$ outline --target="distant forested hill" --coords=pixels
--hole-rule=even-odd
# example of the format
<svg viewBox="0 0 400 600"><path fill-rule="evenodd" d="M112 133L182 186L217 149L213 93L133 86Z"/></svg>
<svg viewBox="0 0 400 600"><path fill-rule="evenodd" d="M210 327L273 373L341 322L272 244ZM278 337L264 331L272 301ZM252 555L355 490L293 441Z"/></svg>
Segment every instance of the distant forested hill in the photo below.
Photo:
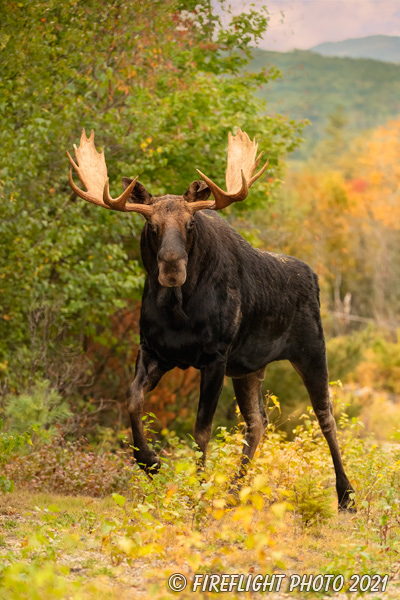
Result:
<svg viewBox="0 0 400 600"><path fill-rule="evenodd" d="M309 49L325 56L335 56L357 58L367 58L389 62L400 63L400 36L376 35L350 39L337 42L329 42L320 44Z"/></svg>
<svg viewBox="0 0 400 600"><path fill-rule="evenodd" d="M355 135L364 130L377 127L389 119L400 115L400 65L372 60L329 57L322 56L312 52L299 50L283 53L254 49L253 58L250 69L256 71L263 67L277 66L282 71L282 79L267 86L260 92L267 100L269 113L279 113L297 119L309 119L313 125L307 127L304 133L306 140L301 153L309 152L318 141L326 136L325 130L329 121L329 116L341 109L347 121L347 130L350 135Z"/></svg>

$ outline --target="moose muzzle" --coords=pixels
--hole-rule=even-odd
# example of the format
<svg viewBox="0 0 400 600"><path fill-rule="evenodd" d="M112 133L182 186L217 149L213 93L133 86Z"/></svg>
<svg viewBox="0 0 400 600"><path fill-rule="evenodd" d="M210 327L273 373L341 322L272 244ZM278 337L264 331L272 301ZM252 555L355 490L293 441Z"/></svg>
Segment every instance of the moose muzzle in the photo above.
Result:
<svg viewBox="0 0 400 600"><path fill-rule="evenodd" d="M187 261L182 259L178 260L172 261L159 261L158 263L159 273L158 278L159 282L162 286L169 287L177 287L181 286L185 283L186 279L186 269Z"/></svg>
<svg viewBox="0 0 400 600"><path fill-rule="evenodd" d="M178 287L183 285L186 281L187 271L186 273L188 258L184 242L176 229L170 229L165 232L157 257L158 268L159 272L158 277L159 282L162 286L169 287Z"/></svg>

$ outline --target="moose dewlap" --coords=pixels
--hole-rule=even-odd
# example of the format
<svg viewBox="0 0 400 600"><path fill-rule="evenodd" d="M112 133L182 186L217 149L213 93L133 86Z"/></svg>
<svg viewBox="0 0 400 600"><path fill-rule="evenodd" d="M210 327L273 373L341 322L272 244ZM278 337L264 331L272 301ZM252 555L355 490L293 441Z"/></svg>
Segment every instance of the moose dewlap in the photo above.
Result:
<svg viewBox="0 0 400 600"><path fill-rule="evenodd" d="M328 377L325 344L320 315L318 279L314 272L303 262L295 258L256 250L220 217L213 213L247 197L250 187L266 170L268 162L254 175L262 155L257 156L257 144L239 129L236 137L229 134L225 192L199 170L202 180L193 181L183 195L153 196L137 179L123 178L124 192L115 200L110 195L104 153L95 151L93 130L89 139L83 129L79 148L75 148L76 163L68 153L70 162L86 191L81 190L73 181L71 168L69 178L70 186L81 198L107 209L141 213L146 219L141 238L141 254L147 274L143 296L140 320L140 346L134 379L127 394L133 437L134 455L139 465L147 472L157 471L161 463L157 455L149 448L143 428L142 416L145 394L153 389L164 374L176 366L183 369L193 366L201 371L200 395L194 436L205 460L213 419L225 375L232 378L237 401L246 424L246 434L241 466L232 483L237 488L265 430L267 418L260 389L266 366L272 361L289 360L300 375L308 391L312 405L330 449L335 469L339 508L353 510L352 489L344 470L336 435L336 427L328 391Z"/></svg>

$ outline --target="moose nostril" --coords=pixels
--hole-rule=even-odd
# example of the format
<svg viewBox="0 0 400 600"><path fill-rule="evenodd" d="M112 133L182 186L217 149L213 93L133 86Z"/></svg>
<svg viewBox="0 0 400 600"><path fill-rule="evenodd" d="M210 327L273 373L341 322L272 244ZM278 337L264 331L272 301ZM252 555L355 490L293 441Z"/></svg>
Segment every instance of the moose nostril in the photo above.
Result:
<svg viewBox="0 0 400 600"><path fill-rule="evenodd" d="M165 260L158 261L159 276L159 280L160 284L164 286L169 287L181 286L185 282L187 273L186 272L186 265L187 261L182 259L176 260L170 262Z"/></svg>

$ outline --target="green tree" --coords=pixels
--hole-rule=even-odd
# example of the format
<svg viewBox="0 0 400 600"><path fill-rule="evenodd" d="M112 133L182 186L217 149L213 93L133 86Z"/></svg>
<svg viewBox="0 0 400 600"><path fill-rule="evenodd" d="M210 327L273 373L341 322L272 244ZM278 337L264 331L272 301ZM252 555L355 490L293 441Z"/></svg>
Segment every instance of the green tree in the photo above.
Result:
<svg viewBox="0 0 400 600"><path fill-rule="evenodd" d="M88 364L81 360L91 336L106 346L115 345L124 356L127 347L109 334L110 317L140 296L144 276L139 260L138 242L142 223L141 216L96 209L73 196L68 185L65 151L77 142L82 126L96 131L97 147L105 147L112 192L120 188L120 177L139 174L152 193L183 193L196 175L196 166L222 182L228 131L238 125L256 137L270 158L268 178L258 185L246 207L259 205L277 184L285 155L299 143L301 126L281 117L266 117L265 104L255 95L259 86L278 74L274 71L246 72L250 43L256 43L268 26L268 12L254 10L231 17L222 28L221 10L215 11L208 0L143 0L136 2L117 0L101 4L92 0L45 0L39 4L33 0L3 0L0 30L1 77L0 82L1 145L0 150L0 370L14 388L21 388L41 376L53 382L58 389L72 389L53 372L64 369L67 360L58 347L73 347L74 364L87 376ZM125 344L132 344L132 334L125 332ZM58 366L48 358L59 355Z"/></svg>

